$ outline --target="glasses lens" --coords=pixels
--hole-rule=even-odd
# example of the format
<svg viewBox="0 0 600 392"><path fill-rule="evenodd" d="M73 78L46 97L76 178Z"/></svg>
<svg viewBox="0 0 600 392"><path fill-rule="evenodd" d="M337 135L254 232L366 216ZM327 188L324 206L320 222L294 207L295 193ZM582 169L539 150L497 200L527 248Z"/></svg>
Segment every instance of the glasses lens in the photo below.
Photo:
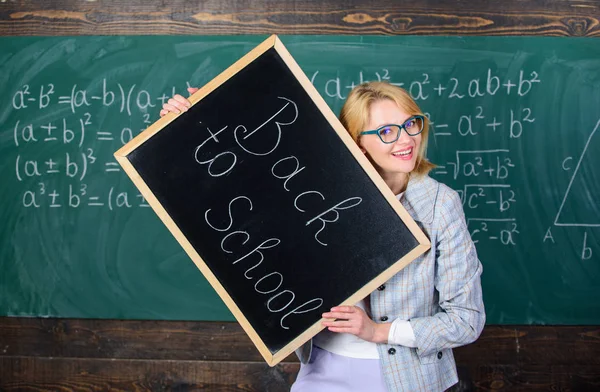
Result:
<svg viewBox="0 0 600 392"><path fill-rule="evenodd" d="M414 117L404 123L404 126L408 134L412 136L416 135L422 131L424 123L423 119L420 117Z"/></svg>
<svg viewBox="0 0 600 392"><path fill-rule="evenodd" d="M400 131L400 127L393 125L383 126L379 131L379 135L382 140L386 143L388 143L392 142L396 140L398 136L398 132Z"/></svg>

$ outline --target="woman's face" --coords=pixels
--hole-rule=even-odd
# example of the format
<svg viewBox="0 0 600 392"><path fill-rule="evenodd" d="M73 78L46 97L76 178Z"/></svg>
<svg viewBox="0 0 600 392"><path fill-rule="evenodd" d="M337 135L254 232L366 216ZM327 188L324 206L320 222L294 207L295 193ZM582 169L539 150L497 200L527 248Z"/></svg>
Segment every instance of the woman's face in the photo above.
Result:
<svg viewBox="0 0 600 392"><path fill-rule="evenodd" d="M417 156L421 141L421 134L412 137L402 130L399 137L395 142L387 144L382 142L377 134L362 135L359 140L359 145L361 149L370 159L384 179L391 179L396 176L403 181L407 178L409 173L415 168ZM399 108L394 101L386 99L374 102L371 106L369 122L365 130L374 130L379 128L384 125L393 124L401 125L412 116Z"/></svg>

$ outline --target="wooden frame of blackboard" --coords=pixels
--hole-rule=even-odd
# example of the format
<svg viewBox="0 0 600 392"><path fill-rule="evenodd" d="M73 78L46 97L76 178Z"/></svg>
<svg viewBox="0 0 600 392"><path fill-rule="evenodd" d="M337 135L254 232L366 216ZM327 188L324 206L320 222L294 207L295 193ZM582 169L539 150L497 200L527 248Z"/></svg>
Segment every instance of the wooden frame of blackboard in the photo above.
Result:
<svg viewBox="0 0 600 392"><path fill-rule="evenodd" d="M334 114L276 35L272 35L188 98L192 105L196 104L268 50L274 48L325 118L394 210L402 220L418 242L417 246L390 267L341 303L341 305L353 304L364 298L419 256L430 248L429 240L402 206L377 172L355 143ZM271 352L245 316L205 262L200 256L129 160L127 156L182 114L170 113L161 118L116 152L114 156L158 216L171 232L235 317L268 364L274 366L323 329L320 320L275 353Z"/></svg>

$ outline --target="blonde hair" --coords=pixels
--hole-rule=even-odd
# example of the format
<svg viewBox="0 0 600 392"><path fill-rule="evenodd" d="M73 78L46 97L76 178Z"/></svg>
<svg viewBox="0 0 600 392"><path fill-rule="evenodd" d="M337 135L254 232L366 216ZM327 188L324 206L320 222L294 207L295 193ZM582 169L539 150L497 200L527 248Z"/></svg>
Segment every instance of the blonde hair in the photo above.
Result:
<svg viewBox="0 0 600 392"><path fill-rule="evenodd" d="M424 115L416 103L404 89L390 84L386 82L368 82L356 86L350 93L341 110L339 118L341 122L357 144L359 145L360 133L365 130L369 121L371 105L376 101L385 100L390 100L396 103L399 108L410 115ZM427 173L436 166L428 161L426 155L429 126L429 119L425 116L425 118L420 147L417 156L415 167L411 173L419 176L428 174Z"/></svg>

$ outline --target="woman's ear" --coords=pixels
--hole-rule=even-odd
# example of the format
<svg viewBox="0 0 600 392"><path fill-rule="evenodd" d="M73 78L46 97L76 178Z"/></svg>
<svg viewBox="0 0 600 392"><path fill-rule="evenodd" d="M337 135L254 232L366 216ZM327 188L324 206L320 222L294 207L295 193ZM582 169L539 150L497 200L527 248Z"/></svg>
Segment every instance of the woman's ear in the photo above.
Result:
<svg viewBox="0 0 600 392"><path fill-rule="evenodd" d="M360 138L357 142L358 147L360 148L361 152L366 155L367 154L366 150L362 145L361 140Z"/></svg>

